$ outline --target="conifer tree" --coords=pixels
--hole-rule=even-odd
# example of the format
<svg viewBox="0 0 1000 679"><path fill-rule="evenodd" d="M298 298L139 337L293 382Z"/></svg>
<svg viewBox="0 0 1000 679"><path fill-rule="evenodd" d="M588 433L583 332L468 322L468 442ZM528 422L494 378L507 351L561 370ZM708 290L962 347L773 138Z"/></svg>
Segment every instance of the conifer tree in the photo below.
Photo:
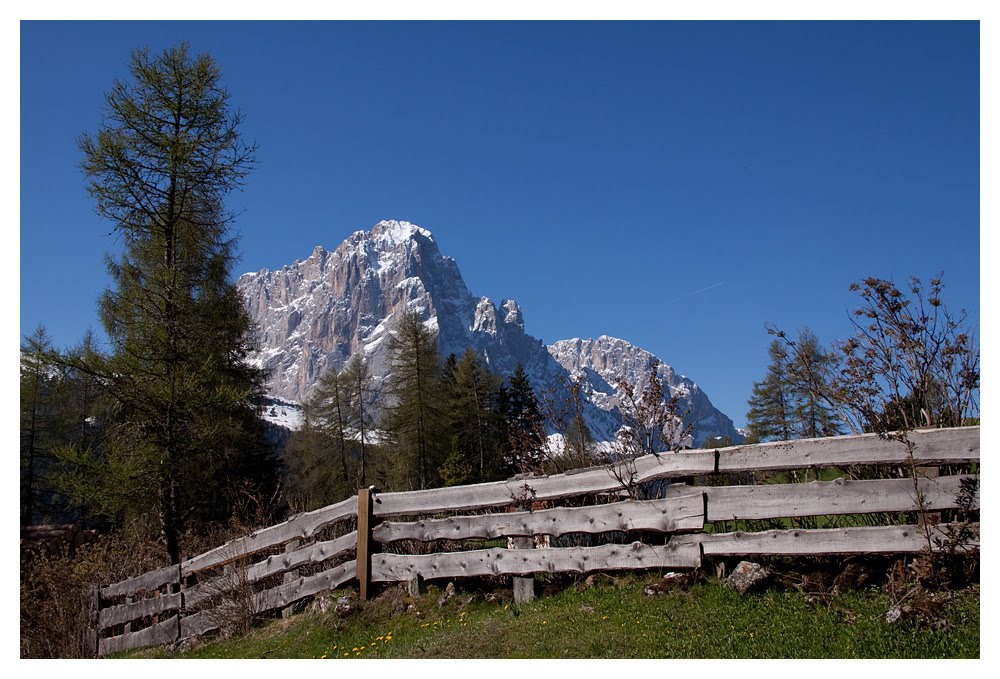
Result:
<svg viewBox="0 0 1000 679"><path fill-rule="evenodd" d="M303 425L289 437L284 453L284 493L292 512L310 511L339 501L353 494L353 487L346 484L336 461L338 447L337 442L331 439L328 433L313 421L310 410L306 407Z"/></svg>
<svg viewBox="0 0 1000 679"><path fill-rule="evenodd" d="M542 414L540 405L523 367L519 364L509 379L509 383L503 394L504 402L502 408L504 419L508 449L506 464L509 472L539 472L544 468L545 452L545 419Z"/></svg>
<svg viewBox="0 0 1000 679"><path fill-rule="evenodd" d="M374 412L377 395L374 390L370 370L366 360L361 354L355 353L344 367L341 373L347 400L346 423L353 439L357 444L359 452L359 462L357 476L358 487L362 488L368 485L368 465L371 447L369 440L374 424Z"/></svg>
<svg viewBox="0 0 1000 679"><path fill-rule="evenodd" d="M347 381L342 373L331 368L320 380L306 404L307 417L311 424L322 433L333 449L324 466L331 472L336 471L336 482L346 487L350 481L350 475L348 467L350 440L348 429L349 394Z"/></svg>
<svg viewBox="0 0 1000 679"><path fill-rule="evenodd" d="M41 504L39 497L44 474L43 469L51 454L55 432L54 413L58 381L53 373L53 365L48 358L52 351L51 340L43 326L39 326L21 345L20 364L20 497L21 504L20 519L21 527L32 524Z"/></svg>
<svg viewBox="0 0 1000 679"><path fill-rule="evenodd" d="M770 360L764 380L753 385L753 397L747 401L750 407L747 414L748 434L747 439L752 442L760 442L774 440L789 440L794 438L793 409L792 397L788 384L788 354L785 345L778 340L773 340L769 346L768 351Z"/></svg>
<svg viewBox="0 0 1000 679"><path fill-rule="evenodd" d="M420 489L437 486L437 475L447 451L445 443L446 421L441 384L441 367L434 334L425 326L418 314L406 311L401 317L389 343L390 361L389 390L395 404L385 410L385 427L391 437L400 457L397 471L404 477L397 480L400 485Z"/></svg>
<svg viewBox="0 0 1000 679"><path fill-rule="evenodd" d="M830 404L832 371L834 366L834 357L822 348L817 337L806 328L801 330L796 341L792 341L782 334L769 345L770 362L764 380L755 384L747 415L749 442L832 436L841 433L840 421Z"/></svg>
<svg viewBox="0 0 1000 679"><path fill-rule="evenodd" d="M111 346L106 357L90 351L73 362L78 369L96 376L116 410L112 435L100 458L87 458L81 449L73 461L104 473L105 488L118 483L128 512L155 516L172 563L180 559L178 538L186 519L211 519L231 508L244 482L271 483L273 468L256 410L264 379L260 371L248 365L251 323L229 275L234 258L234 242L227 233L232 217L223 207L224 196L241 186L254 161L255 146L244 143L239 132L242 116L231 109L228 92L221 85L219 68L208 55L192 56L185 44L152 57L145 49L132 53L129 82L117 82L107 96L104 121L98 133L81 137L82 167L99 215L110 221L122 244L120 253L107 259L113 284L100 300L100 315Z"/></svg>
<svg viewBox="0 0 1000 679"><path fill-rule="evenodd" d="M467 349L455 365L449 391L448 411L451 424L455 469L462 469L460 462L464 461L469 470L469 479L473 482L482 482L496 477L500 470L502 453L501 448L500 416L498 399L501 380L481 364L472 349Z"/></svg>
<svg viewBox="0 0 1000 679"><path fill-rule="evenodd" d="M806 328L800 332L789 365L789 374L791 389L796 402L794 414L798 429L798 435L803 438L816 438L837 435L841 433L840 421L824 396L830 391L831 372L835 363L835 357L823 349L816 335Z"/></svg>

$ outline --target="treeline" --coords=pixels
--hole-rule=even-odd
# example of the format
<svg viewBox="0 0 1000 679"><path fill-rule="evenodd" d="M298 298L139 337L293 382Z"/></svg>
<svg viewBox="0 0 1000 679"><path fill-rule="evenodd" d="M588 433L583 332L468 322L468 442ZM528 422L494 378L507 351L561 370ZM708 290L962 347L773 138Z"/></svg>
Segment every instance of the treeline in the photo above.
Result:
<svg viewBox="0 0 1000 679"><path fill-rule="evenodd" d="M460 356L439 357L435 334L427 328L417 314L405 313L388 339L390 374L382 384L376 385L363 355L355 354L346 365L323 376L304 405L305 425L290 437L285 453L285 493L295 510L306 510L329 504L354 494L359 487L376 486L384 490L412 490L506 479L519 472L544 470L547 456L545 418L528 378L520 366L506 381L488 369L470 348Z"/></svg>

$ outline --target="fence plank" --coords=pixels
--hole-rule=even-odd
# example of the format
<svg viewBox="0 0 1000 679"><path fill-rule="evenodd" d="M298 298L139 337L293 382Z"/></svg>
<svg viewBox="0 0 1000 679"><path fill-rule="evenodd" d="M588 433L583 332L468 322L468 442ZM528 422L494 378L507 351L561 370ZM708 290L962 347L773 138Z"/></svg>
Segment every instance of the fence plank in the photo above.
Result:
<svg viewBox="0 0 1000 679"><path fill-rule="evenodd" d="M381 517L425 514L509 505L520 499L546 500L585 494L609 492L622 489L605 466L579 472L429 490L378 494L374 508L375 515ZM725 448L718 451L718 472L778 470L817 466L844 466L854 464L901 464L907 461L906 447L902 443L880 439L876 434L817 439L808 439ZM913 431L909 435L916 445L915 459L924 464L945 464L979 459L979 426L961 428ZM637 484L658 479L711 474L716 471L714 451L696 450L645 456L635 460Z"/></svg>
<svg viewBox="0 0 1000 679"><path fill-rule="evenodd" d="M850 436L798 440L725 448L719 450L719 472L779 470L819 466L846 466L856 464L902 464L908 461L906 446L903 442L881 439L876 433ZM908 438L915 444L914 460L923 464L945 464L978 460L980 451L980 427L973 427L911 431Z"/></svg>
<svg viewBox="0 0 1000 679"><path fill-rule="evenodd" d="M181 619L180 626L180 639L187 639L196 637L220 628L217 618L204 611L185 616Z"/></svg>
<svg viewBox="0 0 1000 679"><path fill-rule="evenodd" d="M263 612L288 605L300 599L324 591L334 589L356 578L357 563L354 559L314 575L300 578L290 583L285 583L277 587L256 594L254 598L255 608L258 612Z"/></svg>
<svg viewBox="0 0 1000 679"><path fill-rule="evenodd" d="M307 539L319 530L339 521L356 515L357 500L353 497L333 505L299 515L283 523L257 531L187 560L180 564L185 577L198 571L230 562L261 550L279 545L296 538Z"/></svg>
<svg viewBox="0 0 1000 679"><path fill-rule="evenodd" d="M211 579L185 590L186 605L190 607L196 605L207 598L223 593L241 584L251 584L268 577L309 564L321 563L356 547L357 531L353 532L330 541L317 542L287 553L272 555L261 561L246 568L245 575L237 579L226 575Z"/></svg>
<svg viewBox="0 0 1000 679"><path fill-rule="evenodd" d="M706 556L800 555L919 553L927 548L927 541L921 529L913 525L805 530L779 530L753 533L737 532L733 533L680 536L679 540L695 539L700 541ZM937 526L936 537L945 536L946 525ZM978 524L974 525L978 534Z"/></svg>
<svg viewBox="0 0 1000 679"><path fill-rule="evenodd" d="M545 534L556 536L572 532L597 533L612 531L647 530L666 532L701 530L704 523L704 503L701 488L678 486L671 488L671 498L639 502L633 501L573 508L557 508L537 511L453 517L404 523L400 522L384 522L373 531L373 537L380 542L408 539L427 541L438 539L484 539Z"/></svg>
<svg viewBox="0 0 1000 679"><path fill-rule="evenodd" d="M332 590L353 579L355 575L356 563L353 559L323 572L307 577L300 577L271 589L254 594L254 610L259 614L278 608L283 608L300 599L327 590ZM213 615L211 610L201 610L182 619L180 627L180 638L185 639L199 636L220 627L218 617Z"/></svg>
<svg viewBox="0 0 1000 679"><path fill-rule="evenodd" d="M168 644L178 640L180 631L179 616L175 616L139 631L99 640L99 655L104 656L123 651L144 647Z"/></svg>
<svg viewBox="0 0 1000 679"><path fill-rule="evenodd" d="M146 598L135 602L124 604L103 609L98 612L98 629L102 631L110 627L168 611L179 609L182 603L181 594L176 593L157 597Z"/></svg>
<svg viewBox="0 0 1000 679"><path fill-rule="evenodd" d="M603 467L596 467L587 470L556 475L426 490L378 494L373 511L379 517L428 514L444 511L456 511L509 505L525 500L541 501L586 494L604 493L622 490L621 484ZM707 474L714 471L714 456L711 452L697 451L644 456L636 460L637 483L662 478Z"/></svg>
<svg viewBox="0 0 1000 679"><path fill-rule="evenodd" d="M172 565L104 587L100 591L101 596L107 598L123 595L155 590L166 584L179 582L180 577L177 565Z"/></svg>
<svg viewBox="0 0 1000 679"><path fill-rule="evenodd" d="M406 581L418 576L428 579L492 575L524 575L543 572L561 572L582 573L603 570L656 568L695 568L701 563L698 542L676 542L672 540L668 545L652 546L637 542L627 545L604 545L596 547L556 548L513 550L498 548L461 552L420 555L409 555L380 553L372 556L372 580L377 581Z"/></svg>
<svg viewBox="0 0 1000 679"><path fill-rule="evenodd" d="M701 487L707 498L707 522L738 519L759 519L806 516L916 511L912 479L899 479L856 481L838 479L833 481L792 484L766 484L760 485ZM919 482L926 510L938 510L956 507L955 501L963 476L946 476L933 479L923 479Z"/></svg>

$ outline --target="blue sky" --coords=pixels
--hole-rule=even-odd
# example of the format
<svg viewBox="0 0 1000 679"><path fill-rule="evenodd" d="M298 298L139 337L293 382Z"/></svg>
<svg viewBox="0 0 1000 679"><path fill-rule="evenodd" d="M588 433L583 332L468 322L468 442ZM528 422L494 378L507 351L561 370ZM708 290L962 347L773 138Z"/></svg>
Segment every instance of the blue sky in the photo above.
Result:
<svg viewBox="0 0 1000 679"><path fill-rule="evenodd" d="M210 51L246 120L244 134L259 143L259 166L229 205L239 213L242 261L234 273L282 266L384 219L406 219L432 231L443 253L455 257L473 294L519 300L529 333L546 341L611 334L647 349L699 383L717 406L742 426L753 383L765 374L768 321L792 331L807 324L825 343L849 334L850 283L867 276L929 278L944 271L946 302L979 322L980 37L977 22L417 22L23 22L20 33L20 333L44 323L58 346L74 345L96 321L96 299L107 282L102 256L116 245L109 224L96 219L79 170L78 135L98 129L103 95L125 73L129 51L141 45L157 50L186 39L195 51Z"/></svg>

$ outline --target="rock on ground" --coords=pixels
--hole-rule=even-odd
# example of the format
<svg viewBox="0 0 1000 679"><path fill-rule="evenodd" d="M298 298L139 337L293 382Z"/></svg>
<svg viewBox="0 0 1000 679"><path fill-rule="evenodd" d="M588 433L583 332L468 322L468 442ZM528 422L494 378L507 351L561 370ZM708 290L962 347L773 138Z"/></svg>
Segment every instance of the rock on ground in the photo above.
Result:
<svg viewBox="0 0 1000 679"><path fill-rule="evenodd" d="M741 561L732 572L725 580L726 585L735 589L742 594L758 589L764 585L769 579L771 575L770 571L765 567L753 562L745 561Z"/></svg>

